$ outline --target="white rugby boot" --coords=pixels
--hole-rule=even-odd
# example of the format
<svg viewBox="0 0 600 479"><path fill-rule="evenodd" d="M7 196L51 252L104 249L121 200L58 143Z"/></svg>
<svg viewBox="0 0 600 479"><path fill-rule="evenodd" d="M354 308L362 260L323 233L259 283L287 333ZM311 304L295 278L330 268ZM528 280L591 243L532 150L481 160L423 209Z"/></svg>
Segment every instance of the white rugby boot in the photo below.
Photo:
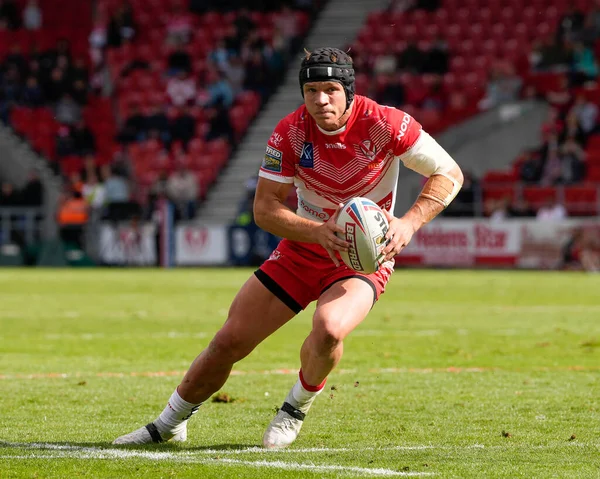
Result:
<svg viewBox="0 0 600 479"><path fill-rule="evenodd" d="M290 403L286 401L279 410L276 415L270 423L265 432L263 438L263 447L271 449L285 448L294 442L300 431L305 417L305 413L293 407Z"/></svg>
<svg viewBox="0 0 600 479"><path fill-rule="evenodd" d="M168 441L183 442L187 440L187 421L184 421L174 430L167 433L160 433L156 427L152 422L130 433L119 437L113 441L113 444L122 445L139 445L155 443L160 443Z"/></svg>

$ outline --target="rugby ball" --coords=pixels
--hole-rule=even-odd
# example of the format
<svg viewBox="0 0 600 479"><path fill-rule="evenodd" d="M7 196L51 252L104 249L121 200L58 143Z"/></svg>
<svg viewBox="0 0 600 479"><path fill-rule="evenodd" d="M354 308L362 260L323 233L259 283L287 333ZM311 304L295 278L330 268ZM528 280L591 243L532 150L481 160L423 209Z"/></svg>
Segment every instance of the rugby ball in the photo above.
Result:
<svg viewBox="0 0 600 479"><path fill-rule="evenodd" d="M350 243L348 251L339 251L341 258L348 267L358 272L369 274L376 272L383 262L383 258L380 254L386 243L385 235L388 230L388 222L381 208L371 200L361 197L355 197L345 204L338 215L336 223L344 229L345 233L337 233L339 237Z"/></svg>

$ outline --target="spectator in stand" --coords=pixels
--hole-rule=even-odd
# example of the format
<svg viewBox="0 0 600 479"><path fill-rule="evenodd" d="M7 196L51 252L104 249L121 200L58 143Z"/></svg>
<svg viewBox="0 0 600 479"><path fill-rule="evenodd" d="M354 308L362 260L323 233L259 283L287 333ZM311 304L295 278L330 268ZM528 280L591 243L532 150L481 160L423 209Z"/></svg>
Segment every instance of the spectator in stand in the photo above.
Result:
<svg viewBox="0 0 600 479"><path fill-rule="evenodd" d="M7 207L14 206L18 206L20 202L19 196L14 187L11 183L6 182L2 182L0 186L0 207L4 206Z"/></svg>
<svg viewBox="0 0 600 479"><path fill-rule="evenodd" d="M540 182L542 174L543 168L542 154L539 152L525 152L525 159L521 163L519 170L520 180L528 184L536 184Z"/></svg>
<svg viewBox="0 0 600 479"><path fill-rule="evenodd" d="M435 75L429 88L427 95L422 103L421 108L425 110L432 110L442 112L446 109L448 102L447 95L443 84L443 80L441 76Z"/></svg>
<svg viewBox="0 0 600 479"><path fill-rule="evenodd" d="M61 98L57 103L55 107L55 115L58 122L68 125L73 125L79 122L82 117L82 109L74 100L72 96L68 93L64 93Z"/></svg>
<svg viewBox="0 0 600 479"><path fill-rule="evenodd" d="M565 208L560 202L550 199L549 199L541 206L536 215L537 220L560 220L565 218L568 216Z"/></svg>
<svg viewBox="0 0 600 479"><path fill-rule="evenodd" d="M562 168L560 156L558 135L554 134L551 134L542 149L542 153L541 158L542 158L541 183L544 186L554 185L560 182L562 175Z"/></svg>
<svg viewBox="0 0 600 479"><path fill-rule="evenodd" d="M177 116L172 121L170 130L172 142L180 141L186 151L189 141L193 138L195 134L196 122L195 118L191 115L188 107L182 107L178 109Z"/></svg>
<svg viewBox="0 0 600 479"><path fill-rule="evenodd" d="M575 96L575 101L572 108L567 116L574 115L581 129L586 136L594 132L595 132L598 118L598 106L594 103L587 100L586 95L581 93Z"/></svg>
<svg viewBox="0 0 600 479"><path fill-rule="evenodd" d="M0 0L0 30L6 29L13 30L17 30L21 25L18 8L14 0Z"/></svg>
<svg viewBox="0 0 600 479"><path fill-rule="evenodd" d="M101 169L101 176L104 184L106 196L106 204L117 203L127 203L130 199L130 195L129 186L125 178L120 175L109 165L104 165Z"/></svg>
<svg viewBox="0 0 600 479"><path fill-rule="evenodd" d="M207 111L209 122L209 130L206 136L206 140L209 141L221 138L226 138L229 144L235 144L235 137L233 128L229 116L229 110L220 102Z"/></svg>
<svg viewBox="0 0 600 479"><path fill-rule="evenodd" d="M126 41L132 40L136 32L136 26L133 15L133 10L131 5L129 2L125 2L117 8L116 12L111 17L107 29L107 45L110 47L119 47Z"/></svg>
<svg viewBox="0 0 600 479"><path fill-rule="evenodd" d="M224 39L218 39L214 49L210 51L208 55L208 59L213 65L217 69L222 71L226 71L229 67L229 59L231 54L227 47Z"/></svg>
<svg viewBox="0 0 600 479"><path fill-rule="evenodd" d="M88 38L90 49L89 51L92 62L94 66L101 65L104 61L104 52L107 45L107 32L106 19L102 11L98 10L94 17L92 29Z"/></svg>
<svg viewBox="0 0 600 479"><path fill-rule="evenodd" d="M179 71L175 77L170 78L167 83L166 92L170 102L173 106L180 107L192 103L195 99L197 95L195 80L184 71Z"/></svg>
<svg viewBox="0 0 600 479"><path fill-rule="evenodd" d="M24 77L27 73L28 63L25 55L23 54L21 46L19 44L15 44L10 47L9 52L4 59L4 64L5 68L9 68L13 67L17 68L20 78Z"/></svg>
<svg viewBox="0 0 600 479"><path fill-rule="evenodd" d="M490 77L488 81L485 98L480 101L479 106L481 110L486 110L508 103L518 100L521 90L522 84L522 80L516 73L513 65L507 62L498 62L491 68Z"/></svg>
<svg viewBox="0 0 600 479"><path fill-rule="evenodd" d="M181 43L177 43L173 51L169 54L167 62L168 67L167 74L169 76L175 76L181 74L181 72L188 74L192 71L192 62L190 54L185 50L185 46Z"/></svg>
<svg viewBox="0 0 600 479"><path fill-rule="evenodd" d="M571 86L579 86L587 82L596 80L598 75L598 66L592 49L580 42L574 43L573 60Z"/></svg>
<svg viewBox="0 0 600 479"><path fill-rule="evenodd" d="M167 197L167 192L168 170L161 170L158 175L158 176L151 186L150 186L148 198L148 216L151 217L154 215L158 207L157 203L161 199Z"/></svg>
<svg viewBox="0 0 600 479"><path fill-rule="evenodd" d="M82 79L78 79L73 82L70 90L70 94L75 102L83 108L88 102L88 85Z"/></svg>
<svg viewBox="0 0 600 479"><path fill-rule="evenodd" d="M510 217L510 207L511 201L509 197L504 197L500 199L495 199L489 200L485 203L484 207L485 207L487 216L489 216L490 221L496 222L500 222L505 220Z"/></svg>
<svg viewBox="0 0 600 479"><path fill-rule="evenodd" d="M243 42L251 33L257 29L256 23L251 19L249 10L245 7L239 9L237 13L236 17L233 23L236 28L237 33L241 42Z"/></svg>
<svg viewBox="0 0 600 479"><path fill-rule="evenodd" d="M33 108L37 108L43 106L45 103L45 99L42 90L36 77L34 76L29 76L27 79L21 95L21 104L28 107Z"/></svg>
<svg viewBox="0 0 600 479"><path fill-rule="evenodd" d="M252 50L246 63L244 89L255 91L259 93L263 100L270 94L271 88L271 78L269 70L261 51L259 50Z"/></svg>
<svg viewBox="0 0 600 479"><path fill-rule="evenodd" d="M565 115L569 108L572 102L572 92L569 83L568 75L562 75L559 80L558 89L549 91L546 96L546 99L551 106L557 109L561 115Z"/></svg>
<svg viewBox="0 0 600 479"><path fill-rule="evenodd" d="M182 0L175 0L172 4L171 11L168 16L165 27L167 36L165 41L169 44L188 44L191 38L193 27L193 18L191 14L184 6Z"/></svg>
<svg viewBox="0 0 600 479"><path fill-rule="evenodd" d="M447 42L442 35L438 35L432 44L429 50L426 54L422 71L425 73L431 73L441 75L443 75L448 72L449 64L449 54L448 50L449 48Z"/></svg>
<svg viewBox="0 0 600 479"><path fill-rule="evenodd" d="M282 33L285 44L284 47L286 52L292 52L296 50L299 43L299 31L298 18L295 12L291 9L289 5L284 4L279 12L274 15L274 26Z"/></svg>
<svg viewBox="0 0 600 479"><path fill-rule="evenodd" d="M378 94L376 98L376 101L381 104L396 107L404 105L406 97L406 92L400 76L399 74L393 75L386 75L386 80L382 89Z"/></svg>
<svg viewBox="0 0 600 479"><path fill-rule="evenodd" d="M206 81L207 85L197 102L204 107L210 108L220 102L228 108L232 106L234 99L234 94L230 84L228 82L224 73L210 68L207 72L207 76Z"/></svg>
<svg viewBox="0 0 600 479"><path fill-rule="evenodd" d="M75 150L73 138L70 133L69 127L65 125L60 125L56 133L55 142L56 156L60 158L72 155L75 153Z"/></svg>
<svg viewBox="0 0 600 479"><path fill-rule="evenodd" d="M588 17L591 21L594 28L596 38L600 38L600 0L594 0L594 5L592 9L588 13Z"/></svg>
<svg viewBox="0 0 600 479"><path fill-rule="evenodd" d="M526 200L521 198L513 202L509 209L509 216L515 218L532 217L536 217L536 212Z"/></svg>
<svg viewBox="0 0 600 479"><path fill-rule="evenodd" d="M570 47L565 45L563 41L555 39L550 36L544 39L539 39L535 41L529 58L531 67L535 71L564 71L568 68L572 61L572 51Z"/></svg>
<svg viewBox="0 0 600 479"><path fill-rule="evenodd" d="M561 132L559 136L559 141L562 145L568 138L575 140L577 144L582 145L580 146L585 147L587 140L587 136L579 123L577 117L573 111L570 111L566 118L565 125Z"/></svg>
<svg viewBox="0 0 600 479"><path fill-rule="evenodd" d="M425 56L424 54L418 46L415 40L409 40L408 44L398 57L398 66L405 71L416 74L421 73L423 68Z"/></svg>
<svg viewBox="0 0 600 479"><path fill-rule="evenodd" d="M42 85L45 97L50 103L54 103L60 100L63 96L68 90L68 86L66 81L64 72L59 68L53 68L50 76Z"/></svg>
<svg viewBox="0 0 600 479"><path fill-rule="evenodd" d="M24 206L35 207L40 207L43 203L43 194L44 192L42 183L36 170L33 169L29 171L27 182L21 190L20 197L20 204Z"/></svg>
<svg viewBox="0 0 600 479"><path fill-rule="evenodd" d="M170 126L169 121L161 105L159 104L154 104L151 108L149 114L146 119L147 138L160 140L166 144L169 144L171 140L170 133Z"/></svg>
<svg viewBox="0 0 600 479"><path fill-rule="evenodd" d="M148 122L148 117L145 116L137 103L132 106L131 112L117 136L117 141L126 144L145 140L146 138Z"/></svg>
<svg viewBox="0 0 600 479"><path fill-rule="evenodd" d="M89 206L92 211L100 211L104 207L106 199L106 193L104 185L98 181L97 175L93 172L92 172L87 175L87 179L82 188L82 196Z"/></svg>
<svg viewBox="0 0 600 479"><path fill-rule="evenodd" d="M384 75L391 75L395 73L398 69L397 60L396 56L392 52L388 52L377 56L374 62L373 67L373 72L375 76Z"/></svg>
<svg viewBox="0 0 600 479"><path fill-rule="evenodd" d="M199 194L196 176L186 169L182 164L178 164L176 171L171 174L167 180L166 189L167 195L170 201L175 205L176 211L176 219L189 220L194 218L196 213L196 204Z"/></svg>
<svg viewBox="0 0 600 479"><path fill-rule="evenodd" d="M560 148L560 159L562 168L561 183L568 184L578 183L584 180L586 171L585 164L585 153L579 144L572 138L568 138Z"/></svg>
<svg viewBox="0 0 600 479"><path fill-rule="evenodd" d="M95 153L96 149L96 144L94 135L83 119L79 119L73 126L70 133L73 139L73 143L75 154L81 156L89 155Z"/></svg>
<svg viewBox="0 0 600 479"><path fill-rule="evenodd" d="M29 0L26 5L23 11L22 18L23 16L23 25L25 29L34 31L35 30L39 30L42 26L42 12L40 8L37 0Z"/></svg>
<svg viewBox="0 0 600 479"><path fill-rule="evenodd" d="M568 6L566 11L559 21L557 32L557 37L559 41L572 41L576 39L578 33L582 30L584 22L584 14L571 3L566 5Z"/></svg>
<svg viewBox="0 0 600 479"><path fill-rule="evenodd" d="M242 59L237 55L232 55L229 59L227 66L223 71L225 75L226 79L230 86L232 90L234 96L236 96L242 92L245 80L246 73Z"/></svg>

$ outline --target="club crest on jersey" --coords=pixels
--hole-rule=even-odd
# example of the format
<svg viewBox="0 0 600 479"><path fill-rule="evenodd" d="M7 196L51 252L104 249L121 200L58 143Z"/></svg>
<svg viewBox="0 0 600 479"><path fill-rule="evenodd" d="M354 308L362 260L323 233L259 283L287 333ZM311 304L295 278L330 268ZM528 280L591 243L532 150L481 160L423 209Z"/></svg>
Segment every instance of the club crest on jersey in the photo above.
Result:
<svg viewBox="0 0 600 479"><path fill-rule="evenodd" d="M314 168L314 150L312 142L304 142L304 143L300 157L299 166L305 168Z"/></svg>
<svg viewBox="0 0 600 479"><path fill-rule="evenodd" d="M360 145L360 148L362 152L368 159L372 161L375 157L377 154L377 147L370 141L372 140L363 140Z"/></svg>

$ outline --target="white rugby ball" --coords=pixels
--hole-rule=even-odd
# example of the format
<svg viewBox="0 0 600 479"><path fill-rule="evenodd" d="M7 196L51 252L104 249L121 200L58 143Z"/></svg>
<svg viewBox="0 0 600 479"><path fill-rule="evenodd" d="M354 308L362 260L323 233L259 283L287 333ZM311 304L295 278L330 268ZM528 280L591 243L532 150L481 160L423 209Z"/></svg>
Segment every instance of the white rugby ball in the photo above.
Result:
<svg viewBox="0 0 600 479"><path fill-rule="evenodd" d="M348 267L358 272L369 274L376 272L383 262L383 258L380 254L386 243L385 235L388 230L388 222L381 208L371 200L363 197L355 197L346 203L341 210L337 218L337 224L343 228L345 232L336 234L350 244L348 251L339 251L341 258Z"/></svg>

